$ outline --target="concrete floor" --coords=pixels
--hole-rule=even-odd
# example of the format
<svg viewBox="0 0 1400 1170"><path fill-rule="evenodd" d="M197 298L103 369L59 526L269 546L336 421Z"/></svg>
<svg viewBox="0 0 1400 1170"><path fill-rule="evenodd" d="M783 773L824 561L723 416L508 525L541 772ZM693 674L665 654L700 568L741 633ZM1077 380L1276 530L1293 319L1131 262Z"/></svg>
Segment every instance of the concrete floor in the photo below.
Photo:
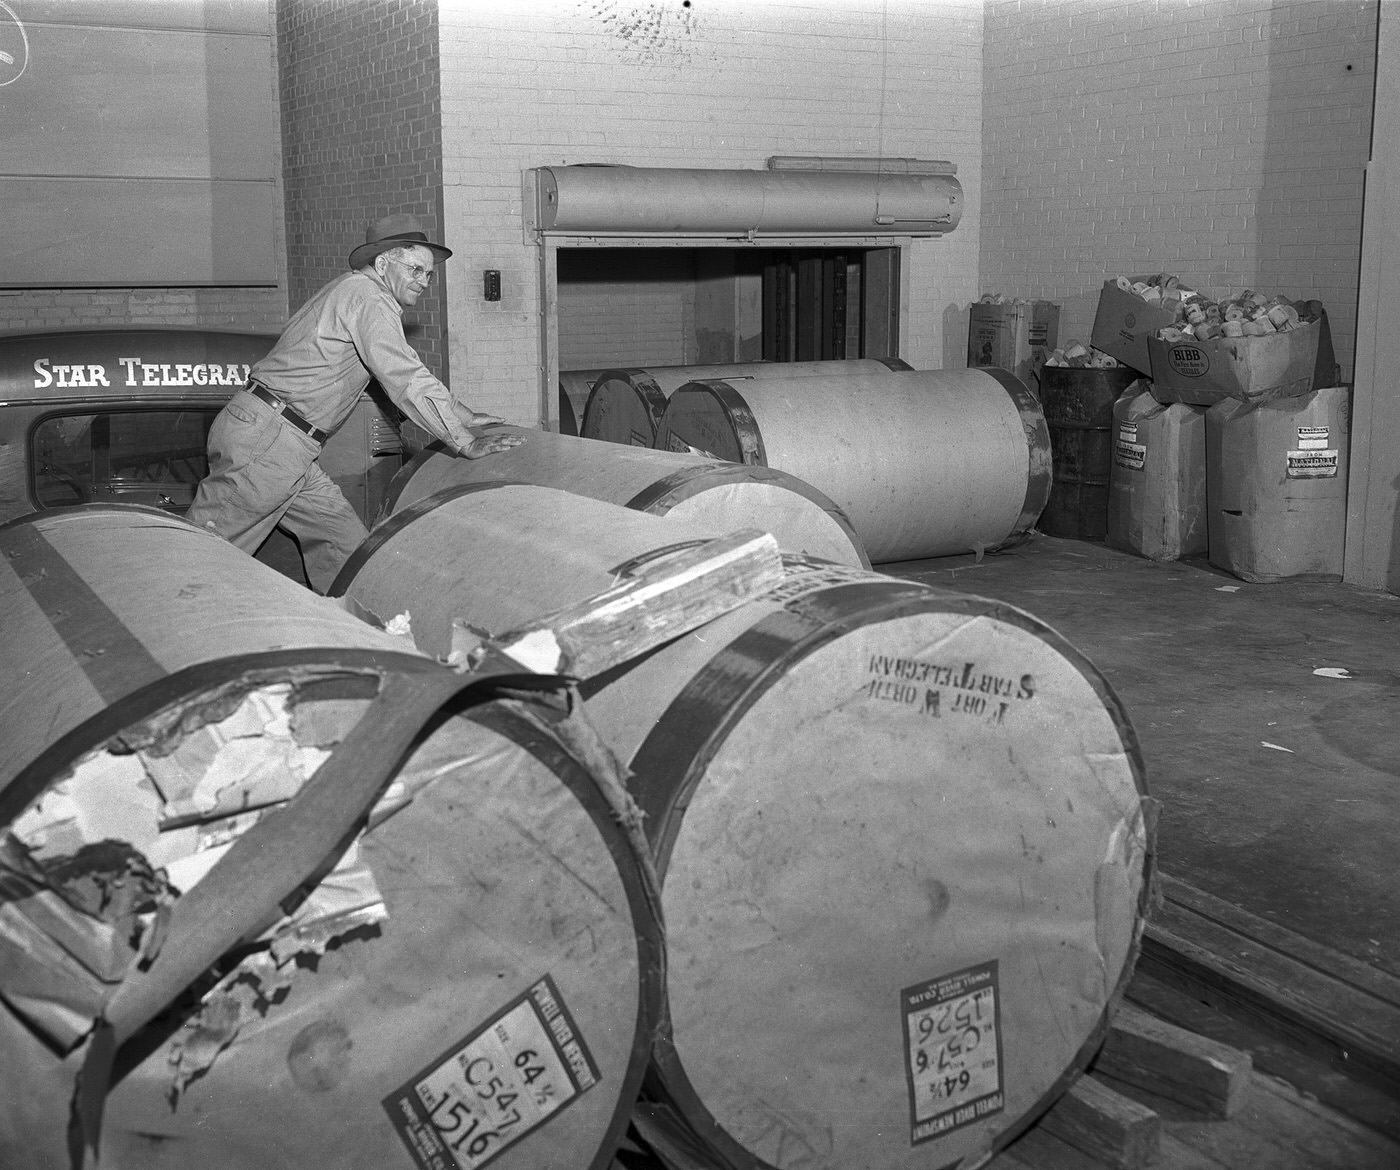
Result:
<svg viewBox="0 0 1400 1170"><path fill-rule="evenodd" d="M1149 789L1162 805L1158 844L1162 871L1332 948L1400 976L1400 596L1338 584L1295 581L1253 585L1212 568L1203 560L1157 563L1094 542L1036 535L1018 547L977 560L972 555L878 565L880 571L1015 604L1055 628L1095 664L1122 700L1141 741Z"/></svg>

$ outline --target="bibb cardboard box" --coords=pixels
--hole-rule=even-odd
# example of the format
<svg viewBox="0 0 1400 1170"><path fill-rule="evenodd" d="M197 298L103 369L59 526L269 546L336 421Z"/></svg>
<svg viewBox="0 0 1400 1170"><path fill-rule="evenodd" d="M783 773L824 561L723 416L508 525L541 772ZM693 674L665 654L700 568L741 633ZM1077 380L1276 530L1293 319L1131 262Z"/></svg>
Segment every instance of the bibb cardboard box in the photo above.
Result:
<svg viewBox="0 0 1400 1170"><path fill-rule="evenodd" d="M1040 370L1048 356L1058 345L1059 305L1046 299L1001 303L979 302L971 304L967 363L969 367L1000 367L1012 372L1034 393L1038 394Z"/></svg>
<svg viewBox="0 0 1400 1170"><path fill-rule="evenodd" d="M1173 324L1177 318L1176 310L1146 300L1134 293L1120 287L1116 280L1108 280L1102 289L1091 335L1091 345L1144 375L1151 374L1151 366L1146 339L1161 329ZM1153 281L1153 277L1134 276L1126 279L1133 283Z"/></svg>
<svg viewBox="0 0 1400 1170"><path fill-rule="evenodd" d="M1154 396L1161 402L1210 406L1229 398L1254 403L1306 395L1316 387L1319 373L1331 382L1336 362L1320 360L1319 348L1323 333L1327 331L1326 354L1331 355L1330 329L1324 316L1285 332L1201 341L1166 342L1154 337L1148 340ZM1318 368L1329 363L1333 369L1323 372Z"/></svg>

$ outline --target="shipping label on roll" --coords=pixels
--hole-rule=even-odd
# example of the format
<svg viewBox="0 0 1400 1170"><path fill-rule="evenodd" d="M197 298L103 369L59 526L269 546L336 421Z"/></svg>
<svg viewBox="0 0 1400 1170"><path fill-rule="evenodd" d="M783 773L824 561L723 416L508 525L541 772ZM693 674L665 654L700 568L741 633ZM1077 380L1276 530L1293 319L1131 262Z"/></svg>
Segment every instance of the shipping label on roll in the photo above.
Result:
<svg viewBox="0 0 1400 1170"><path fill-rule="evenodd" d="M477 1170L555 1115L599 1082L599 1073L552 979L547 975L487 1023L453 1047L382 1102L416 1164L424 1170Z"/></svg>
<svg viewBox="0 0 1400 1170"><path fill-rule="evenodd" d="M1320 450L1327 449L1330 444L1330 431L1328 426L1299 426L1298 431L1298 448L1302 450Z"/></svg>
<svg viewBox="0 0 1400 1170"><path fill-rule="evenodd" d="M1000 1006L997 961L993 960L902 990L901 999L904 1022L905 1057L911 1114L911 1146L929 1141L1001 1112L1004 1106L1003 1063L1001 1045Z"/></svg>
<svg viewBox="0 0 1400 1170"><path fill-rule="evenodd" d="M1138 427L1131 423L1122 423L1119 428L1118 435L1114 450L1114 460L1117 465L1130 470L1143 470L1145 463L1146 445L1138 442Z"/></svg>
<svg viewBox="0 0 1400 1170"><path fill-rule="evenodd" d="M1338 449L1309 450L1295 449L1287 451L1287 478L1293 479L1312 478L1336 478L1339 473L1339 453Z"/></svg>

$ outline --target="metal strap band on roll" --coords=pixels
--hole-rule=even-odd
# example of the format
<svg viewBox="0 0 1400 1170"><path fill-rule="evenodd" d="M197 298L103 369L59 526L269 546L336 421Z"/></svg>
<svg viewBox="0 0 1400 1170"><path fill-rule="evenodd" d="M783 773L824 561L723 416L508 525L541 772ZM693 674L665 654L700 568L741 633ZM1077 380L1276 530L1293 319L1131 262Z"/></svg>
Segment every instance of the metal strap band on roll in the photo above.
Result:
<svg viewBox="0 0 1400 1170"><path fill-rule="evenodd" d="M444 443L440 441L434 441L415 453L394 476L385 494L380 514L376 522L381 521L396 511L399 499L417 471L436 456L451 454Z"/></svg>
<svg viewBox="0 0 1400 1170"><path fill-rule="evenodd" d="M424 514L430 512L446 501L468 495L513 485L508 481L454 485L420 499L379 521L347 560L326 592L326 596L336 598L344 596L363 566L402 530Z"/></svg>
<svg viewBox="0 0 1400 1170"><path fill-rule="evenodd" d="M15 574L35 604L66 643L74 662L80 664L91 686L104 701L113 702L135 689L164 678L168 672L152 658L146 646L127 629L26 515L0 527L0 556ZM99 619L97 627L76 626L71 617L86 610ZM139 512L152 511L141 505L111 505ZM54 509L45 514L50 516L77 509Z"/></svg>
<svg viewBox="0 0 1400 1170"><path fill-rule="evenodd" d="M700 467L683 469L659 479L625 502L627 508L659 515L665 515L673 505L692 495L696 490L726 481L767 483L800 495L818 505L845 532L862 568L870 568L869 559L846 513L829 498L806 482L771 468L757 465L719 462Z"/></svg>
<svg viewBox="0 0 1400 1170"><path fill-rule="evenodd" d="M681 390L692 396L705 396L711 399L726 420L732 432L715 437L725 442L725 450L702 449L702 453L739 463L767 466L768 462L761 433L751 407L742 394L731 382L713 379L688 383ZM679 441L672 432L669 449L680 450ZM659 434L658 443L663 441Z"/></svg>
<svg viewBox="0 0 1400 1170"><path fill-rule="evenodd" d="M1020 413L1027 443L1028 455L1027 485L1024 505L1010 536L1014 540L1028 535L1050 499L1054 481L1053 454L1049 431L1041 403L1019 379L1001 368L986 368L985 372L996 378L1006 390Z"/></svg>
<svg viewBox="0 0 1400 1170"><path fill-rule="evenodd" d="M772 533L783 551L805 553L846 564L868 566L869 560L848 516L827 494L789 473L692 454L612 444L536 430L508 428L523 439L520 446L480 461L451 458L439 445L420 452L395 476L382 517L440 489L458 483L507 482L566 490L577 495L677 519L700 520L725 532L749 527Z"/></svg>
<svg viewBox="0 0 1400 1170"><path fill-rule="evenodd" d="M665 409L667 398L654 378L644 369L628 369L619 371L607 371L595 382L588 397L579 431L582 437L649 447L653 445L657 425Z"/></svg>

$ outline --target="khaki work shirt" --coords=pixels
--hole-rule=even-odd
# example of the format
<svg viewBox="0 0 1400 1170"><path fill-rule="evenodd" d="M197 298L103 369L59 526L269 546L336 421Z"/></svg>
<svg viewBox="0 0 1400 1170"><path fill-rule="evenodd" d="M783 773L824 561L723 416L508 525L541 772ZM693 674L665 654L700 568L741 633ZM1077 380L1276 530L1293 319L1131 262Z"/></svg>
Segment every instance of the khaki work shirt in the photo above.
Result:
<svg viewBox="0 0 1400 1170"><path fill-rule="evenodd" d="M459 418L451 391L430 373L406 339L402 322L403 309L390 290L374 275L351 270L331 280L293 315L273 349L251 367L249 376L275 392L312 425L332 433L347 419L372 376L410 419L458 451L468 448L474 438Z"/></svg>

